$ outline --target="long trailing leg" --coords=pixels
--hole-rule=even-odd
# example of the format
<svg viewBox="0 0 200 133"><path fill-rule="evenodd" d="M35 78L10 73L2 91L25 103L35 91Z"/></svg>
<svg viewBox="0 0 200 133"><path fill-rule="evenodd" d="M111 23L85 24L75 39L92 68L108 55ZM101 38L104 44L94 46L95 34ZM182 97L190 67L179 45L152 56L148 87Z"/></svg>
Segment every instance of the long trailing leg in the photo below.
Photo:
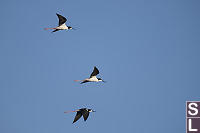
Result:
<svg viewBox="0 0 200 133"><path fill-rule="evenodd" d="M76 110L74 111L65 111L64 113L76 112L80 110Z"/></svg>
<svg viewBox="0 0 200 133"><path fill-rule="evenodd" d="M84 80L82 80L73 80L76 82L80 82Z"/></svg>
<svg viewBox="0 0 200 133"><path fill-rule="evenodd" d="M85 79L86 80L73 80L76 82L82 82L80 84L86 83L87 82L91 82L89 81Z"/></svg>
<svg viewBox="0 0 200 133"><path fill-rule="evenodd" d="M57 29L55 28L44 28L44 30L53 29Z"/></svg>

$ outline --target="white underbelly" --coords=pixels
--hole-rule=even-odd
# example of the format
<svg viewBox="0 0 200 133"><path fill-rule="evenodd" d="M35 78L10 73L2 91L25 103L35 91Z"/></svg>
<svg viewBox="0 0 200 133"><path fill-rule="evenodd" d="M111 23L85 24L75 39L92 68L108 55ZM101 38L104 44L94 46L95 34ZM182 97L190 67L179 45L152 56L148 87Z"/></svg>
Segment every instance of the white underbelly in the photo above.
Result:
<svg viewBox="0 0 200 133"><path fill-rule="evenodd" d="M88 79L88 81L94 82L98 82L98 79L95 77L91 77L93 78Z"/></svg>
<svg viewBox="0 0 200 133"><path fill-rule="evenodd" d="M61 25L56 28L57 29L63 30L68 29L68 28L65 23Z"/></svg>

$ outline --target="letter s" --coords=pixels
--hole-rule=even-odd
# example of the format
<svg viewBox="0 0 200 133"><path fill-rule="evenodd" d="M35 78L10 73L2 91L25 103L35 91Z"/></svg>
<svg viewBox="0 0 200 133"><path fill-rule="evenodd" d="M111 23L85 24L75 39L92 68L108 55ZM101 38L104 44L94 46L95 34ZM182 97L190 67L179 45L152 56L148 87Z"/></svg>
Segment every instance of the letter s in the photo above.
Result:
<svg viewBox="0 0 200 133"><path fill-rule="evenodd" d="M188 107L189 107L188 113L191 115L194 116L198 114L198 110L197 107L198 107L198 104L197 103L189 103ZM192 109L194 111L194 113L191 112ZM195 106L195 107L192 106ZM196 107L196 108L195 108Z"/></svg>

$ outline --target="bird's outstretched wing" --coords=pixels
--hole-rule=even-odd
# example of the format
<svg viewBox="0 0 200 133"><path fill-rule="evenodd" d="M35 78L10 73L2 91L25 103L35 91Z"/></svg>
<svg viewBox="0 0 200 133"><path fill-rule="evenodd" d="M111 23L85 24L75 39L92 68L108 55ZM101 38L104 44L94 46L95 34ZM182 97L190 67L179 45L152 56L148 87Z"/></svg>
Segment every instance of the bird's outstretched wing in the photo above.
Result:
<svg viewBox="0 0 200 133"><path fill-rule="evenodd" d="M82 112L83 118L84 116L84 121L86 121L89 115L89 112L85 110L86 111Z"/></svg>
<svg viewBox="0 0 200 133"><path fill-rule="evenodd" d="M59 22L59 26L65 23L67 20L66 18L56 13L57 17L58 15Z"/></svg>
<svg viewBox="0 0 200 133"><path fill-rule="evenodd" d="M56 29L51 32L54 32L59 31L59 29Z"/></svg>
<svg viewBox="0 0 200 133"><path fill-rule="evenodd" d="M78 111L74 119L73 123L74 123L78 120L79 120L82 115L83 114L79 111Z"/></svg>
<svg viewBox="0 0 200 133"><path fill-rule="evenodd" d="M96 67L95 65L93 72L91 73L90 78L99 74L99 71Z"/></svg>
<svg viewBox="0 0 200 133"><path fill-rule="evenodd" d="M90 81L85 80L80 83L81 84L88 82Z"/></svg>

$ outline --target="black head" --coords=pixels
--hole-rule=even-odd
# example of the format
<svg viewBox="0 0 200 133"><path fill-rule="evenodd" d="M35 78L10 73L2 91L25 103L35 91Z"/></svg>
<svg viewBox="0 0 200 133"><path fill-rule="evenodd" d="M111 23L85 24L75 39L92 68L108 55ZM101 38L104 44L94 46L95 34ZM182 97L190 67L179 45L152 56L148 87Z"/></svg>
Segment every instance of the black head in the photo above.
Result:
<svg viewBox="0 0 200 133"><path fill-rule="evenodd" d="M105 81L100 78L97 78L99 82L100 81L105 82Z"/></svg>
<svg viewBox="0 0 200 133"><path fill-rule="evenodd" d="M68 29L72 29L75 30L77 29L70 27L72 26L68 26Z"/></svg>
<svg viewBox="0 0 200 133"><path fill-rule="evenodd" d="M88 109L88 112L97 112L91 109Z"/></svg>
<svg viewBox="0 0 200 133"><path fill-rule="evenodd" d="M68 29L72 29L72 27L68 26Z"/></svg>

